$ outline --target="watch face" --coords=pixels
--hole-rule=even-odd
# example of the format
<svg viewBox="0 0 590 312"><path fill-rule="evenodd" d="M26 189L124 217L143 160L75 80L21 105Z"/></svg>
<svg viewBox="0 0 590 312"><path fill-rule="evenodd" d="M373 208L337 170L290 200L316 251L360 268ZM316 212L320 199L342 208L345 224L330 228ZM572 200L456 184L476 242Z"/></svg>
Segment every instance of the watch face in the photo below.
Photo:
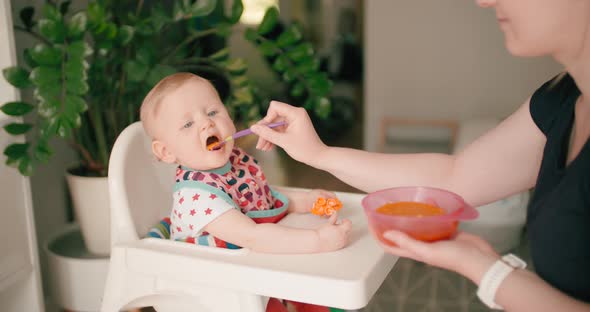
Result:
<svg viewBox="0 0 590 312"><path fill-rule="evenodd" d="M502 259L504 262L511 266L515 268L525 268L526 266L526 262L525 262L521 259L513 254L508 254L504 256L503 255Z"/></svg>

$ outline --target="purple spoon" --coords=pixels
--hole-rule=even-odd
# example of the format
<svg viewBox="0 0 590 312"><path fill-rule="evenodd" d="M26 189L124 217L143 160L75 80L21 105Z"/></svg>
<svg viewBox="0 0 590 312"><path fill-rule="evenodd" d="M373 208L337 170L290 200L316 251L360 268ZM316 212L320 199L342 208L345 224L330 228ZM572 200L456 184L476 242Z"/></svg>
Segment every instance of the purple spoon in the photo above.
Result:
<svg viewBox="0 0 590 312"><path fill-rule="evenodd" d="M248 128L240 131L230 136L229 136L222 141L213 144L208 146L208 150L217 150L221 148L222 146L228 142L244 136L247 135L254 133ZM271 123L267 125L268 127L273 128L280 126L286 125L286 122L282 121L281 122Z"/></svg>

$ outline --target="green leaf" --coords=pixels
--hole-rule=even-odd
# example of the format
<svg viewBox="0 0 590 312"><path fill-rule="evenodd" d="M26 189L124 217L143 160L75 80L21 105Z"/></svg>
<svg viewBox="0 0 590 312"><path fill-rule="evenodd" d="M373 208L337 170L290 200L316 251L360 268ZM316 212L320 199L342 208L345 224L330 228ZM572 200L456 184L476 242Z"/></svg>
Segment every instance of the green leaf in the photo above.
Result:
<svg viewBox="0 0 590 312"><path fill-rule="evenodd" d="M5 162L6 166L7 166L19 169L18 168L19 159L16 159L7 157Z"/></svg>
<svg viewBox="0 0 590 312"><path fill-rule="evenodd" d="M82 60L71 58L65 63L65 73L66 79L71 80L77 79L78 80L86 80L87 78L86 71L89 66L87 60Z"/></svg>
<svg viewBox="0 0 590 312"><path fill-rule="evenodd" d="M119 29L117 40L120 44L124 46L128 44L133 38L135 29L131 26L127 25L122 25Z"/></svg>
<svg viewBox="0 0 590 312"><path fill-rule="evenodd" d="M66 50L68 54L68 58L82 59L88 56L92 55L93 51L91 47L85 41L79 40L80 41L75 41L71 43L67 46Z"/></svg>
<svg viewBox="0 0 590 312"><path fill-rule="evenodd" d="M149 86L153 86L157 84L160 80L169 75L176 73L176 69L170 66L158 64L155 67L150 70L147 76L146 81L147 82Z"/></svg>
<svg viewBox="0 0 590 312"><path fill-rule="evenodd" d="M278 9L275 7L270 7L265 13L263 20L259 26L257 30L257 31L259 35L264 35L269 33L273 30L276 25L278 21L279 13Z"/></svg>
<svg viewBox="0 0 590 312"><path fill-rule="evenodd" d="M153 63L155 60L155 56L153 53L153 51L156 47L151 48L149 45L145 44L142 48L137 51L136 56L137 61L143 64L149 65Z"/></svg>
<svg viewBox="0 0 590 312"><path fill-rule="evenodd" d="M28 149L30 144L28 143L13 143L9 145L4 149L4 155L10 158L14 158L16 159L21 158L26 155Z"/></svg>
<svg viewBox="0 0 590 312"><path fill-rule="evenodd" d="M284 72L286 70L290 63L286 56L282 55L279 55L275 60L272 65L272 68L276 71L280 73Z"/></svg>
<svg viewBox="0 0 590 312"><path fill-rule="evenodd" d="M209 15L215 9L217 1L215 0L198 0L192 5L191 10L191 17L200 17Z"/></svg>
<svg viewBox="0 0 590 312"><path fill-rule="evenodd" d="M148 72L149 68L147 65L134 60L133 60L126 62L124 65L125 71L130 81L138 82L143 81L146 76Z"/></svg>
<svg viewBox="0 0 590 312"><path fill-rule="evenodd" d="M87 104L85 100L79 96L73 95L67 95L65 98L65 111L70 113L71 116L76 115L85 112L88 108Z"/></svg>
<svg viewBox="0 0 590 312"><path fill-rule="evenodd" d="M294 44L300 41L302 37L303 37L301 32L297 26L295 25L291 25L285 31L280 34L277 40L277 43L279 46L284 48Z"/></svg>
<svg viewBox="0 0 590 312"><path fill-rule="evenodd" d="M68 79L66 83L66 91L71 94L78 95L83 95L87 93L89 89L87 82L81 79Z"/></svg>
<svg viewBox="0 0 590 312"><path fill-rule="evenodd" d="M95 34L103 41L110 41L115 39L117 35L118 29L117 31L117 27L114 23L110 22L106 22L102 24L101 23L100 27L95 30Z"/></svg>
<svg viewBox="0 0 590 312"><path fill-rule="evenodd" d="M264 56L270 57L275 55L279 52L279 48L271 41L270 40L268 41L264 41L260 44L259 48Z"/></svg>
<svg viewBox="0 0 590 312"><path fill-rule="evenodd" d="M21 158L18 166L18 169L21 174L25 176L29 176L32 175L33 169L33 167L29 157L27 156L25 156Z"/></svg>
<svg viewBox="0 0 590 312"><path fill-rule="evenodd" d="M61 79L61 73L57 68L42 66L34 68L29 77L33 83L35 85L39 87L44 87L44 86L57 84Z"/></svg>
<svg viewBox="0 0 590 312"><path fill-rule="evenodd" d="M244 9L244 8L243 4L241 0L234 0L231 9L231 14L228 19L228 20L231 24L235 24L239 21Z"/></svg>
<svg viewBox="0 0 590 312"><path fill-rule="evenodd" d="M25 115L33 110L34 106L25 102L17 101L19 102L8 102L1 106L0 109L4 114L11 116L21 116Z"/></svg>
<svg viewBox="0 0 590 312"><path fill-rule="evenodd" d="M331 103L329 99L325 97L321 97L319 98L315 98L313 102L314 104L314 111L317 116L323 119L327 118L330 115L331 111Z"/></svg>
<svg viewBox="0 0 590 312"><path fill-rule="evenodd" d="M299 62L296 66L297 70L300 74L307 74L316 72L319 68L320 62L317 58L313 57L308 57L310 58L305 58Z"/></svg>
<svg viewBox="0 0 590 312"><path fill-rule="evenodd" d="M329 93L332 86L332 82L328 79L326 74L324 73L317 73L311 75L306 79L309 85L310 91L315 94L318 95L324 95Z"/></svg>
<svg viewBox="0 0 590 312"><path fill-rule="evenodd" d="M35 148L34 154L34 158L44 163L48 161L52 154L52 152L47 143L43 142L39 142Z"/></svg>
<svg viewBox="0 0 590 312"><path fill-rule="evenodd" d="M43 65L57 65L61 63L62 59L62 52L56 48L48 46L44 44L36 44L30 51L30 55L33 60L38 64Z"/></svg>
<svg viewBox="0 0 590 312"><path fill-rule="evenodd" d="M232 31L232 25L233 24L220 22L216 27L217 29L216 34L219 36L224 37L228 37L231 35Z"/></svg>
<svg viewBox="0 0 590 312"><path fill-rule="evenodd" d="M42 103L45 102L50 102L56 107L60 106L59 105L61 94L62 89L61 88L61 83L51 84L42 86L34 90L34 95L37 100Z"/></svg>
<svg viewBox="0 0 590 312"><path fill-rule="evenodd" d="M31 68L38 66L38 64L32 59L31 52L32 49L30 48L25 48L23 52L23 57L26 64Z"/></svg>
<svg viewBox="0 0 590 312"><path fill-rule="evenodd" d="M288 51L287 54L288 57L296 62L300 62L304 60L309 56L313 56L314 52L312 45L309 43L303 43L298 45L294 48Z"/></svg>
<svg viewBox="0 0 590 312"><path fill-rule="evenodd" d="M74 95L68 94L65 99L64 112L60 119L60 128L65 128L61 130L64 133L59 136L69 136L69 130L80 127L81 121L80 114L87 110L87 105L84 99L78 96ZM60 130L58 129L58 135Z"/></svg>
<svg viewBox="0 0 590 312"><path fill-rule="evenodd" d="M299 97L303 95L306 89L305 85L303 83L299 82L295 83L297 84L294 84L290 91L290 94L294 97Z"/></svg>
<svg viewBox="0 0 590 312"><path fill-rule="evenodd" d="M248 41L255 42L257 41L259 35L258 34L255 30L251 28L247 28L244 34L244 36Z"/></svg>
<svg viewBox="0 0 590 312"><path fill-rule="evenodd" d="M245 61L243 59L239 58L236 58L232 59L226 63L225 67L231 74L238 75L245 73L247 69L247 65Z"/></svg>
<svg viewBox="0 0 590 312"><path fill-rule="evenodd" d="M33 15L34 17L35 10L33 7L29 6L24 8L20 11L20 18L23 24L27 30L29 30L34 26Z"/></svg>
<svg viewBox="0 0 590 312"><path fill-rule="evenodd" d="M55 43L59 43L63 42L65 37L66 33L65 27L62 21L56 21L48 19L40 19L38 25L40 34L45 37L50 41Z"/></svg>
<svg viewBox="0 0 590 312"><path fill-rule="evenodd" d="M171 22L172 20L167 14L167 13L164 9L159 6L155 6L152 8L152 12L150 18L151 23L155 32L160 32L161 30L166 24Z"/></svg>
<svg viewBox="0 0 590 312"><path fill-rule="evenodd" d="M47 19L54 21L60 21L62 17L62 15L59 11L57 7L52 4L48 3L43 6L42 10L43 16Z"/></svg>
<svg viewBox="0 0 590 312"><path fill-rule="evenodd" d="M21 89L29 87L32 85L29 76L29 72L24 69L20 67L10 67L3 69L3 75L6 80L12 85L17 88Z"/></svg>
<svg viewBox="0 0 590 312"><path fill-rule="evenodd" d="M214 53L209 56L210 59L216 62L221 62L226 61L229 57L229 48L226 47Z"/></svg>
<svg viewBox="0 0 590 312"><path fill-rule="evenodd" d="M12 135L20 135L25 133L29 131L32 127L32 125L27 123L11 123L9 124L8 124L3 127L6 132Z"/></svg>
<svg viewBox="0 0 590 312"><path fill-rule="evenodd" d="M94 1L88 4L87 10L86 10L89 23L90 24L92 28L96 28L105 23L106 21L104 8L101 3Z"/></svg>
<svg viewBox="0 0 590 312"><path fill-rule="evenodd" d="M69 8L71 3L72 2L68 0L61 3L60 6L59 10L62 15L66 15L66 14L69 10Z"/></svg>
<svg viewBox="0 0 590 312"><path fill-rule="evenodd" d="M43 98L43 100L40 100L37 106L37 110L38 114L44 118L54 118L58 113L58 111L60 103L59 99L54 98L48 99Z"/></svg>
<svg viewBox="0 0 590 312"><path fill-rule="evenodd" d="M72 129L74 128L74 124L64 117L58 119L57 128L57 135L62 138L68 138L71 134Z"/></svg>
<svg viewBox="0 0 590 312"><path fill-rule="evenodd" d="M87 16L85 12L78 12L71 17L67 24L67 36L70 38L78 38L86 31L87 23Z"/></svg>
<svg viewBox="0 0 590 312"><path fill-rule="evenodd" d="M297 74L295 69L291 68L289 68L283 73L282 77L285 82L289 83L293 81L297 78Z"/></svg>

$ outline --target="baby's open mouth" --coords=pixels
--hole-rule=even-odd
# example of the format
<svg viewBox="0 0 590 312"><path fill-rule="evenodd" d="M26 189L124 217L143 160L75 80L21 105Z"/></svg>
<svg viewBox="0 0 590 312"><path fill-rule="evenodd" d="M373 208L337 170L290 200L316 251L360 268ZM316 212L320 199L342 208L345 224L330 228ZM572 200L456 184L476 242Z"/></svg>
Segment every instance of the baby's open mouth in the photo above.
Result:
<svg viewBox="0 0 590 312"><path fill-rule="evenodd" d="M217 144L220 140L217 136L213 135L214 136L209 136L206 140L206 145L208 150L210 151L214 150L214 149L217 145Z"/></svg>

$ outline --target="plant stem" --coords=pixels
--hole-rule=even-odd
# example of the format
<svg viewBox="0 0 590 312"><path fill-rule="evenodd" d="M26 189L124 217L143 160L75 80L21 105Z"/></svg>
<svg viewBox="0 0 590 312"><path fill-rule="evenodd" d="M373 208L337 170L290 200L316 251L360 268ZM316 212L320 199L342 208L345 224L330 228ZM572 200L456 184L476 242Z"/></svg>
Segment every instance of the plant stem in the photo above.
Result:
<svg viewBox="0 0 590 312"><path fill-rule="evenodd" d="M74 141L70 141L69 144L76 150L81 154L86 164L86 167L91 171L99 172L104 169L103 165L93 159L88 150L86 149L81 145Z"/></svg>
<svg viewBox="0 0 590 312"><path fill-rule="evenodd" d="M14 25L14 29L17 30L27 33L32 36L39 40L48 45L49 45L53 44L45 38L41 36L41 35L37 33L20 26L16 25Z"/></svg>
<svg viewBox="0 0 590 312"><path fill-rule="evenodd" d="M166 53L162 59L162 63L164 63L179 50L184 46L201 37L216 33L219 30L216 28L212 28L207 30L196 32L187 38L175 47Z"/></svg>
<svg viewBox="0 0 590 312"><path fill-rule="evenodd" d="M103 164L103 168L108 168L108 156L109 152L107 147L105 134L104 130L102 117L99 110L89 109L89 115L92 120L95 131L96 139L98 146L98 155L99 161Z"/></svg>

